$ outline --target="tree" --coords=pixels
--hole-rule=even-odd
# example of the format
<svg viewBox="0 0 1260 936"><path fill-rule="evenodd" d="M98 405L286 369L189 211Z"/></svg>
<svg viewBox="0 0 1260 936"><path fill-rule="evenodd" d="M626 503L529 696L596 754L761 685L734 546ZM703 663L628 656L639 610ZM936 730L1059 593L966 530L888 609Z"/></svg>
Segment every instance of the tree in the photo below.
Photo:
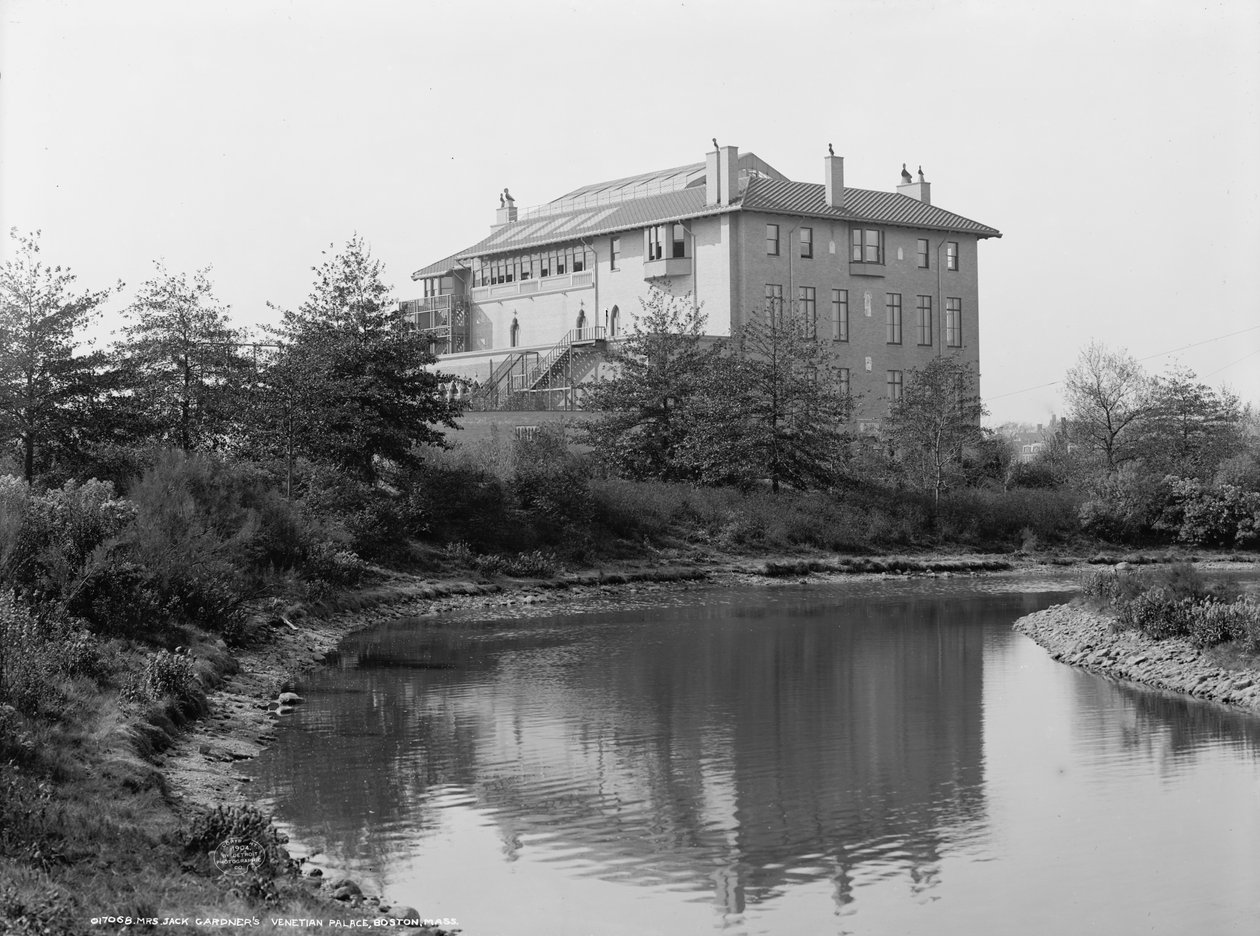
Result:
<svg viewBox="0 0 1260 936"><path fill-rule="evenodd" d="M425 368L436 360L422 336L409 326L381 279L383 268L358 235L316 269L312 293L296 311L285 311L276 335L282 346L260 383L254 433L259 442L274 452L296 454L353 471L364 481L376 480L380 459L406 464L414 459L413 446L445 444L439 425L453 428L461 405L443 398L438 389L443 377Z"/></svg>
<svg viewBox="0 0 1260 936"><path fill-rule="evenodd" d="M36 473L37 457L69 443L84 430L103 365L100 353L77 354L80 334L111 291L73 293L74 274L60 266L47 266L40 257L39 232L20 236L15 228L10 234L16 253L0 267L0 439L18 445L25 478L32 481Z"/></svg>
<svg viewBox="0 0 1260 936"><path fill-rule="evenodd" d="M1150 380L1136 360L1124 352L1110 352L1100 343L1092 342L1081 354L1076 364L1065 376L1065 389L1072 440L1102 459L1109 474L1117 474L1121 466L1139 456L1141 429L1152 413Z"/></svg>
<svg viewBox="0 0 1260 936"><path fill-rule="evenodd" d="M128 312L134 322L123 331L127 339L119 351L124 374L137 409L151 421L154 433L162 443L171 444L187 452L217 447L226 439L233 426L241 387L246 383L252 370L250 360L241 354L244 334L228 325L226 309L214 297L207 270L195 272L191 281L184 275L168 273L159 262L155 276L142 285Z"/></svg>
<svg viewBox="0 0 1260 936"><path fill-rule="evenodd" d="M1220 464L1244 449L1243 416L1239 398L1227 392L1218 392L1198 381L1193 371L1183 368L1173 368L1165 375L1154 378L1150 390L1150 414L1141 429L1138 447L1144 467L1157 474L1209 480Z"/></svg>
<svg viewBox="0 0 1260 936"><path fill-rule="evenodd" d="M683 449L685 460L704 482L745 484L766 477L776 493L784 484L799 488L822 487L832 482L847 434L845 426L854 407L829 348L816 337L814 325L798 309L772 305L762 314L750 315L722 356L708 372L690 421Z"/></svg>
<svg viewBox="0 0 1260 936"><path fill-rule="evenodd" d="M703 338L706 317L689 295L679 297L655 285L642 301L643 313L635 319L629 336L608 354L618 373L612 379L595 383L584 398L584 409L601 411L601 417L586 426L586 439L604 461L625 477L676 480L689 475L678 455L687 429L689 407L713 358L713 347L706 348Z"/></svg>
<svg viewBox="0 0 1260 936"><path fill-rule="evenodd" d="M943 356L932 358L923 368L910 371L906 379L901 398L893 403L885 427L886 435L901 461L921 490L932 491L935 503L960 470L967 448L981 444L986 437L979 423L986 411L976 391L976 378L969 363Z"/></svg>

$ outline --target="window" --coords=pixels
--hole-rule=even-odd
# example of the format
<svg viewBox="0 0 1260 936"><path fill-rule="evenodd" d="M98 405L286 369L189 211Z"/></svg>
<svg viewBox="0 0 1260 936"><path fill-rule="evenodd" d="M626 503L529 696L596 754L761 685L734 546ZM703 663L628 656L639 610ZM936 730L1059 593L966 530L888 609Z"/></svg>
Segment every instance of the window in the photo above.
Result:
<svg viewBox="0 0 1260 936"><path fill-rule="evenodd" d="M933 344L932 314L932 297L919 295L916 304L918 313L917 318L918 345L929 346Z"/></svg>
<svg viewBox="0 0 1260 936"><path fill-rule="evenodd" d="M610 270L617 270L621 251L620 238L618 235L610 238Z"/></svg>
<svg viewBox="0 0 1260 936"><path fill-rule="evenodd" d="M519 338L520 328L518 320L514 318L510 327L510 345L514 348L519 346Z"/></svg>
<svg viewBox="0 0 1260 936"><path fill-rule="evenodd" d="M766 245L767 255L779 256L779 224L766 224Z"/></svg>
<svg viewBox="0 0 1260 936"><path fill-rule="evenodd" d="M816 292L815 287L800 286L798 290L798 300L801 313L806 324L807 335L816 336Z"/></svg>
<svg viewBox="0 0 1260 936"><path fill-rule="evenodd" d="M952 271L957 271L959 268L959 247L958 242L946 242L946 269Z"/></svg>
<svg viewBox="0 0 1260 936"><path fill-rule="evenodd" d="M800 256L803 258L813 258L813 247L812 228L803 226L800 230Z"/></svg>
<svg viewBox="0 0 1260 936"><path fill-rule="evenodd" d="M838 368L839 387L841 394L847 397L850 395L850 372L848 367Z"/></svg>
<svg viewBox="0 0 1260 936"><path fill-rule="evenodd" d="M917 240L917 264L918 268L926 269L930 267L929 260L929 240L921 238Z"/></svg>
<svg viewBox="0 0 1260 936"><path fill-rule="evenodd" d="M889 370L887 373L887 387L888 399L892 402L896 402L902 399L903 381L903 372L899 370Z"/></svg>
<svg viewBox="0 0 1260 936"><path fill-rule="evenodd" d="M765 306L767 314L774 317L778 316L782 309L783 299L783 288L781 284L765 284Z"/></svg>
<svg viewBox="0 0 1260 936"><path fill-rule="evenodd" d="M945 320L946 344L950 347L962 347L961 317L962 313L962 302L960 298L946 298Z"/></svg>
<svg viewBox="0 0 1260 936"><path fill-rule="evenodd" d="M618 305L614 305L611 310L609 322L609 337L617 337L619 330L619 309Z"/></svg>
<svg viewBox="0 0 1260 936"><path fill-rule="evenodd" d="M883 235L881 230L853 228L852 236L851 260L855 262L872 263L883 263Z"/></svg>
<svg viewBox="0 0 1260 936"><path fill-rule="evenodd" d="M671 258L685 258L685 238L683 225L679 223L672 224L671 251Z"/></svg>
<svg viewBox="0 0 1260 936"><path fill-rule="evenodd" d="M664 256L662 237L662 230L660 226L654 226L647 229L647 246L645 256L645 260L650 261L661 260Z"/></svg>
<svg viewBox="0 0 1260 936"><path fill-rule="evenodd" d="M902 296L898 293L887 293L886 298L887 342L891 344L902 344Z"/></svg>
<svg viewBox="0 0 1260 936"><path fill-rule="evenodd" d="M833 325L832 338L837 341L849 341L849 320L848 289L832 289L832 321Z"/></svg>

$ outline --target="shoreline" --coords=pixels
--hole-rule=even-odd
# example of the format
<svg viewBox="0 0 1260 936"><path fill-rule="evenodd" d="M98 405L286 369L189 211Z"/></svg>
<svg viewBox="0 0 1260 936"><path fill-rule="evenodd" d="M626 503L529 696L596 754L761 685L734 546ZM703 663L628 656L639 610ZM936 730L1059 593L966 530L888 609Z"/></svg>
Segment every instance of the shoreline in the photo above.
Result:
<svg viewBox="0 0 1260 936"><path fill-rule="evenodd" d="M1024 616L1014 623L1013 629L1035 641L1055 660L1110 679L1132 683L1144 688L1173 692L1193 700L1210 702L1260 716L1260 668L1229 668L1215 661L1212 652L1199 650L1184 638L1172 638L1156 641L1135 630L1113 631L1109 615L1078 605L1064 604Z"/></svg>
<svg viewBox="0 0 1260 936"><path fill-rule="evenodd" d="M166 749L152 757L172 810L185 819L198 810L253 803L247 779L236 764L256 757L276 741L280 692L300 692L305 673L325 664L347 636L384 621L528 604L561 607L570 600L679 588L728 584L775 586L916 577L930 578L1076 570L1098 564L1087 557L1077 559L930 554L853 560L830 557L728 557L648 564L620 563L601 570L564 574L553 579L439 580L397 574L376 585L340 595L334 602L281 614L260 612L253 625L263 638L229 652L236 671L221 673L217 686L207 691L204 714L183 726ZM1092 656L1109 636L1105 617L1077 614L1084 609L1060 606L1018 620L1014 627L1051 651L1053 657L1114 678L1127 678L1150 687L1188 691L1200 698L1225 699L1230 691L1247 692L1245 710L1260 713L1260 671L1249 686L1207 695L1219 687L1208 678L1191 683L1191 690L1141 677L1146 668L1131 658L1144 651L1153 669L1179 641L1164 641L1157 654L1135 643L1154 644L1137 634L1118 634L1107 649L1135 644L1134 651L1096 664ZM344 878L304 878L332 908ZM354 901L363 911L385 899L381 894ZM1236 567L1229 560L1209 559L1204 565ZM1186 643L1182 651L1201 655Z"/></svg>

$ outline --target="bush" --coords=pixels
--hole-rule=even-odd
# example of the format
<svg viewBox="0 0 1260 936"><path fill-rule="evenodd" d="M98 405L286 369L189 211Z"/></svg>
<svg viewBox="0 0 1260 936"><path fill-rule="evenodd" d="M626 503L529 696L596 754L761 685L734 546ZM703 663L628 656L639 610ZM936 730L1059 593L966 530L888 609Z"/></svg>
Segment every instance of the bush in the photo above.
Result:
<svg viewBox="0 0 1260 936"><path fill-rule="evenodd" d="M124 684L119 694L126 700L136 702L161 702L165 701L184 702L194 700L201 695L200 685L193 671L192 660L188 655L162 650L148 656L143 669L133 681Z"/></svg>
<svg viewBox="0 0 1260 936"><path fill-rule="evenodd" d="M1231 484L1207 485L1198 480L1172 478L1166 505L1158 521L1158 526L1173 533L1178 541L1189 545L1246 548L1260 547L1260 493L1246 490Z"/></svg>
<svg viewBox="0 0 1260 936"><path fill-rule="evenodd" d="M1153 588L1120 606L1117 622L1122 629L1135 629L1156 640L1190 635L1195 604L1192 599L1176 597L1170 590L1163 588Z"/></svg>
<svg viewBox="0 0 1260 936"><path fill-rule="evenodd" d="M0 704L10 704L19 711L32 715L52 709L60 699L59 677L100 677L102 668L100 645L89 632L52 618L40 618L10 592L0 592Z"/></svg>
<svg viewBox="0 0 1260 936"><path fill-rule="evenodd" d="M1190 637L1193 643L1201 648L1247 639L1253 635L1260 640L1260 606L1247 599L1239 599L1232 603L1209 601L1198 604L1193 608Z"/></svg>

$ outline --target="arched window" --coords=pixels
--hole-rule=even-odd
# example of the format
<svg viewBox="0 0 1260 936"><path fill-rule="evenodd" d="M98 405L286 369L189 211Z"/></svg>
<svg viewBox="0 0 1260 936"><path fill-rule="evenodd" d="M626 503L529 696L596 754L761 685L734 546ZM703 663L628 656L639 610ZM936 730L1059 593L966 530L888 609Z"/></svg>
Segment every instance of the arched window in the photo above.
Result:
<svg viewBox="0 0 1260 936"><path fill-rule="evenodd" d="M576 328L580 330L586 327L587 319L584 307L580 308L576 323Z"/></svg>
<svg viewBox="0 0 1260 936"><path fill-rule="evenodd" d="M518 320L514 318L510 327L510 346L514 348L519 345L519 333L520 329Z"/></svg>
<svg viewBox="0 0 1260 936"><path fill-rule="evenodd" d="M619 326L619 307L615 304L611 310L609 324L609 336L614 337L618 334Z"/></svg>

